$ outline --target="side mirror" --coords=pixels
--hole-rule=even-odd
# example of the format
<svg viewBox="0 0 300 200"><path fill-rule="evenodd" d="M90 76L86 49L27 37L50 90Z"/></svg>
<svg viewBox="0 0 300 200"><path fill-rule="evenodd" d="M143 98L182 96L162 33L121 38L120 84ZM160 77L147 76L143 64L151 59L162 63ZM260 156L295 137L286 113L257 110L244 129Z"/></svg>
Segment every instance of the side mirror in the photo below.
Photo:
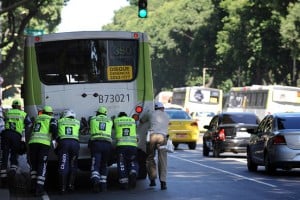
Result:
<svg viewBox="0 0 300 200"><path fill-rule="evenodd" d="M203 128L206 129L210 129L210 126L208 125L204 125Z"/></svg>

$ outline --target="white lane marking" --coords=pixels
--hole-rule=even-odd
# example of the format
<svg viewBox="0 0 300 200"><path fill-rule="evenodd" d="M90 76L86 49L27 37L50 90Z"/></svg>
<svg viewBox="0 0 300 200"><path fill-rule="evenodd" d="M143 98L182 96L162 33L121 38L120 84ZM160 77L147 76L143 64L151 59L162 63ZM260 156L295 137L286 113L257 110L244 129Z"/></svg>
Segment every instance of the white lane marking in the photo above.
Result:
<svg viewBox="0 0 300 200"><path fill-rule="evenodd" d="M42 200L50 200L50 199L47 193L43 194L45 195L42 195L41 199L42 197Z"/></svg>
<svg viewBox="0 0 300 200"><path fill-rule="evenodd" d="M266 185L270 187L273 187L274 188L278 186L264 182L251 178L250 178L237 174L227 171L217 168L202 164L186 159L178 157L171 155L170 155L171 157L184 161L188 162L204 167L208 168L228 174L241 178L251 181L261 184Z"/></svg>
<svg viewBox="0 0 300 200"><path fill-rule="evenodd" d="M247 163L247 160L245 159L231 158L226 158L223 160L232 160L243 163Z"/></svg>

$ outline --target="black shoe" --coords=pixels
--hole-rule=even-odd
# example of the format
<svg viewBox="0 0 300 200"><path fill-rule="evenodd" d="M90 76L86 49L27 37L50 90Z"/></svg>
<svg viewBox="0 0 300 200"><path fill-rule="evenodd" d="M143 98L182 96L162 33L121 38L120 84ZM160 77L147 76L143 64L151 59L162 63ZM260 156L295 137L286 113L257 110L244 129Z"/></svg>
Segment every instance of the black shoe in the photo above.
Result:
<svg viewBox="0 0 300 200"><path fill-rule="evenodd" d="M15 177L16 175L16 170L10 170L8 173L8 177L11 179Z"/></svg>
<svg viewBox="0 0 300 200"><path fill-rule="evenodd" d="M8 188L8 179L6 176L5 178L1 178L1 188Z"/></svg>
<svg viewBox="0 0 300 200"><path fill-rule="evenodd" d="M129 176L129 184L131 188L135 188L136 186L136 181L137 177L136 173L131 173Z"/></svg>
<svg viewBox="0 0 300 200"><path fill-rule="evenodd" d="M36 197L40 197L44 195L45 193L46 192L42 189L37 189L35 193L35 194Z"/></svg>
<svg viewBox="0 0 300 200"><path fill-rule="evenodd" d="M100 192L100 183L97 181L96 180L93 184L93 192L98 193Z"/></svg>
<svg viewBox="0 0 300 200"><path fill-rule="evenodd" d="M167 189L166 182L161 181L161 190L166 190Z"/></svg>
<svg viewBox="0 0 300 200"><path fill-rule="evenodd" d="M155 180L150 180L150 182L149 186L152 186L150 187L156 186Z"/></svg>
<svg viewBox="0 0 300 200"><path fill-rule="evenodd" d="M66 187L61 187L60 190L60 194L63 195L66 193Z"/></svg>
<svg viewBox="0 0 300 200"><path fill-rule="evenodd" d="M107 190L107 184L103 182L101 183L100 184L100 191L102 192L106 192Z"/></svg>
<svg viewBox="0 0 300 200"><path fill-rule="evenodd" d="M128 188L128 183L121 183L120 185L120 189L123 190L127 190Z"/></svg>
<svg viewBox="0 0 300 200"><path fill-rule="evenodd" d="M75 186L73 184L69 184L71 185L68 185L68 190L69 192L73 192L75 190Z"/></svg>
<svg viewBox="0 0 300 200"><path fill-rule="evenodd" d="M15 180L16 174L16 170L10 170L8 173L8 180L7 184L8 182L8 187L11 188L12 188L16 185Z"/></svg>
<svg viewBox="0 0 300 200"><path fill-rule="evenodd" d="M30 190L29 188L30 192L30 193L34 194L36 191L36 184L37 186L36 181L37 180L33 181L32 182L30 186Z"/></svg>

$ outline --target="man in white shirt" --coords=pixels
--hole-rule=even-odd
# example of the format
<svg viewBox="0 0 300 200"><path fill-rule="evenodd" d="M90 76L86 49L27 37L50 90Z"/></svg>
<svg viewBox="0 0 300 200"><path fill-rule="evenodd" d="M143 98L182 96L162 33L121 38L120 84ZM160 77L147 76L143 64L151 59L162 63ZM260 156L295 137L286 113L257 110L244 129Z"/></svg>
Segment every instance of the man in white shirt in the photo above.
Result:
<svg viewBox="0 0 300 200"><path fill-rule="evenodd" d="M161 146L166 145L167 141L168 133L169 117L164 111L164 105L160 102L155 102L155 109L150 115L146 115L145 117L141 119L141 123L150 120L150 129L151 133L149 137L149 140L147 144L147 152L148 156L146 162L148 176L150 180L150 186L156 186L155 180L157 177L157 172L156 167L155 156L156 150L158 153L158 173L161 185L161 190L166 190L167 188L166 184L167 168L167 150L164 148L158 148Z"/></svg>

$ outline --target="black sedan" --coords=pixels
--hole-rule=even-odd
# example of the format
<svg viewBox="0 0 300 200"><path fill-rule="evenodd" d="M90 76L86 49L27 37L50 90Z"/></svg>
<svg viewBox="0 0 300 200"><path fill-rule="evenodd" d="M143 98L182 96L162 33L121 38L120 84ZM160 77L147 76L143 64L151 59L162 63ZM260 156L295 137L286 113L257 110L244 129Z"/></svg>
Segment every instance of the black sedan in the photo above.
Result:
<svg viewBox="0 0 300 200"><path fill-rule="evenodd" d="M219 157L220 153L226 152L241 153L246 153L246 149L250 139L250 134L247 130L257 128L259 121L257 115L251 112L224 112L214 116L210 122L209 125L205 125L204 128L208 130L203 134L203 156L209 156L209 152L212 151L214 157Z"/></svg>
<svg viewBox="0 0 300 200"><path fill-rule="evenodd" d="M267 173L272 174L279 168L287 170L300 167L300 113L276 113L265 116L259 125L256 131L254 131L250 139L250 142L247 148L247 166L249 171L257 171L258 166L264 166Z"/></svg>

